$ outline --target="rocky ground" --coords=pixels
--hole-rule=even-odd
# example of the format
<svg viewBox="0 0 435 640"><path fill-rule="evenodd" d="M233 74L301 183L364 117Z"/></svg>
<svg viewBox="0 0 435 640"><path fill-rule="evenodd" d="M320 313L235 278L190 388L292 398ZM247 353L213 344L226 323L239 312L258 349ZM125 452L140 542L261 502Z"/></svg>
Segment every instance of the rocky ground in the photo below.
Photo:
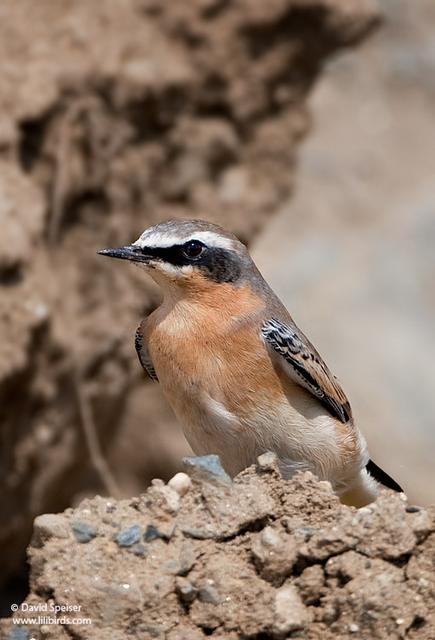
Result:
<svg viewBox="0 0 435 640"><path fill-rule="evenodd" d="M371 0L235 0L191 0L187 3L134 0L99 2L59 0L4 0L0 7L0 461L0 545L2 582L21 565L35 514L63 509L80 495L104 491L132 494L156 475L171 475L183 449L181 436L164 429L170 417L143 383L133 348L132 335L140 317L155 304L155 293L132 268L116 268L94 255L98 248L130 242L149 224L170 216L200 216L219 221L248 241L291 193L296 149L309 124L305 99L326 58L338 49L361 40L377 22L377 11ZM114 483L98 450L98 440L118 476ZM13 586L7 585L4 597L10 601Z"/></svg>
<svg viewBox="0 0 435 640"><path fill-rule="evenodd" d="M47 639L110 640L199 640L208 636L218 640L267 640L298 637L310 640L354 639L369 640L429 640L435 638L435 512L408 505L404 495L385 490L374 504L359 510L341 505L328 483L318 481L307 472L286 483L278 473L273 454L263 454L256 464L231 481L222 469L216 456L186 460L186 473L178 474L167 484L157 479L141 497L120 501L98 497L84 500L78 507L62 513L37 517L29 553L31 568L31 592L14 616L16 620L24 615L47 616L39 624L15 625L11 619L2 622L2 639L11 640ZM54 607L62 624L54 624ZM67 616L81 621L64 621Z"/></svg>

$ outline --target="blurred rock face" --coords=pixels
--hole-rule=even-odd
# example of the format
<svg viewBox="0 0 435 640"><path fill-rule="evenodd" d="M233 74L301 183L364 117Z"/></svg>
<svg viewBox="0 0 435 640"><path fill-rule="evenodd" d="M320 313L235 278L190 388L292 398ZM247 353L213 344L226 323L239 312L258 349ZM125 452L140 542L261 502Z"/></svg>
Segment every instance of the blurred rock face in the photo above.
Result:
<svg viewBox="0 0 435 640"><path fill-rule="evenodd" d="M296 198L271 224L254 252L258 264L340 379L351 400L358 423L366 435L375 461L390 471L415 501L429 503L435 499L434 426L435 405L433 388L435 377L435 196L433 174L435 162L435 138L431 135L435 105L433 29L435 14L433 3L426 1L412 8L406 2L385 3L385 27L358 52L341 58L323 77L310 99L317 127L302 151Z"/></svg>
<svg viewBox="0 0 435 640"><path fill-rule="evenodd" d="M371 1L294 0L231 2L195 0L185 3L127 0L111 3L40 0L29 15L29 3L6 0L0 6L0 170L0 483L2 579L15 567L27 541L33 516L66 506L76 493L105 489L89 461L88 447L96 431L102 446L123 471L118 477L126 491L140 490L154 473L170 474L183 446L180 433L167 436L168 409L160 410L144 389L131 338L140 317L155 304L155 293L136 269L110 264L95 255L97 248L127 243L155 221L174 216L205 217L229 227L247 241L288 197L292 186L295 149L307 126L305 97L327 55L365 35L377 19Z"/></svg>

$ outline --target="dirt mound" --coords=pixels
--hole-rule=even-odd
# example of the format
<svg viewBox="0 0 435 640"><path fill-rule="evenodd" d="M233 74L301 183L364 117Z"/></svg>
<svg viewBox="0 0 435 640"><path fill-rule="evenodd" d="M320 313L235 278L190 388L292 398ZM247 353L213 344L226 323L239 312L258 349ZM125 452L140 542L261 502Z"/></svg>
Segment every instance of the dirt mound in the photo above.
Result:
<svg viewBox="0 0 435 640"><path fill-rule="evenodd" d="M98 472L89 462L92 426L109 457L118 432L128 428L128 436L120 440L136 443L121 461L130 474L125 483L144 485L151 475L166 475L177 458L180 446L176 434L164 442L153 426L169 419L156 417L146 391L136 392L140 377L131 338L139 317L153 306L153 294L132 269L113 269L94 254L98 248L128 242L149 224L171 216L207 217L231 228L247 241L286 198L292 186L295 150L307 127L305 97L324 59L339 47L353 43L368 32L377 19L371 0L296 0L256 1L192 0L188 3L133 0L117 2L4 0L0 9L0 220L0 484L2 580L17 566L30 534L35 514L66 508L74 495L102 488ZM144 430L143 415L150 422Z"/></svg>
<svg viewBox="0 0 435 640"><path fill-rule="evenodd" d="M329 485L306 472L287 483L280 476L271 453L260 456L257 468L252 467L231 481L219 465L216 455L190 459L187 469L191 478L180 473L166 485L158 480L139 498L120 501L97 497L59 515L38 516L29 552L31 567L31 593L15 615L46 615L39 625L15 627L10 620L3 622L3 637L9 640L43 632L45 638L99 639L103 637L180 640L198 640L207 636L222 640L299 637L320 640L340 638L383 639L429 639L435 636L435 513L407 505L404 496L385 491L371 506L358 510L342 506ZM48 619L57 605L59 617L74 617L82 621L57 625Z"/></svg>

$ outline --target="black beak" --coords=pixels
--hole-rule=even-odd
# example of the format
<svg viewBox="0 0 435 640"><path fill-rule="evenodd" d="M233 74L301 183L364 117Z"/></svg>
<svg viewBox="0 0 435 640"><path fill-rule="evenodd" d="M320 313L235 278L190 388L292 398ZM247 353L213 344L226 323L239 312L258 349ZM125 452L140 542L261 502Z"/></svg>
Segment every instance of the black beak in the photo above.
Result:
<svg viewBox="0 0 435 640"><path fill-rule="evenodd" d="M96 253L103 255L114 258L123 259L138 262L147 262L151 256L146 255L140 248L134 245L128 245L123 247L115 248L109 248L100 250Z"/></svg>

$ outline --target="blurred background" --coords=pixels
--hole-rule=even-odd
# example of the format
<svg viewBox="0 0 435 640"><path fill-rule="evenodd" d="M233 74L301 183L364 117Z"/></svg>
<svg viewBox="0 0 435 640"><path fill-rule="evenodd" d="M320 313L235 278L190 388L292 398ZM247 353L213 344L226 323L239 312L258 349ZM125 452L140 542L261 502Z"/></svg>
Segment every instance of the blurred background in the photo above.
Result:
<svg viewBox="0 0 435 640"><path fill-rule="evenodd" d="M154 477L170 478L189 449L157 386L146 379L136 359L132 337L140 318L158 303L158 293L139 270L96 257L96 249L128 243L150 224L171 217L199 217L223 224L249 243L258 266L342 382L376 462L400 482L415 503L435 502L434 448L435 314L435 217L433 116L435 107L435 5L429 0L413 4L398 0L272 0L191 0L179 4L154 0L109 0L99 3L62 0L5 0L0 6L0 561L4 609L26 591L25 552L35 514L63 509L96 492L124 496L140 493Z"/></svg>
<svg viewBox="0 0 435 640"><path fill-rule="evenodd" d="M431 134L435 110L435 4L428 2L411 3L383 1L384 22L380 30L361 48L341 56L328 67L309 98L314 129L301 149L294 197L280 210L255 243L254 257L269 280L340 379L352 403L356 419L367 438L373 458L401 483L413 502L435 503L435 179L435 135Z"/></svg>

